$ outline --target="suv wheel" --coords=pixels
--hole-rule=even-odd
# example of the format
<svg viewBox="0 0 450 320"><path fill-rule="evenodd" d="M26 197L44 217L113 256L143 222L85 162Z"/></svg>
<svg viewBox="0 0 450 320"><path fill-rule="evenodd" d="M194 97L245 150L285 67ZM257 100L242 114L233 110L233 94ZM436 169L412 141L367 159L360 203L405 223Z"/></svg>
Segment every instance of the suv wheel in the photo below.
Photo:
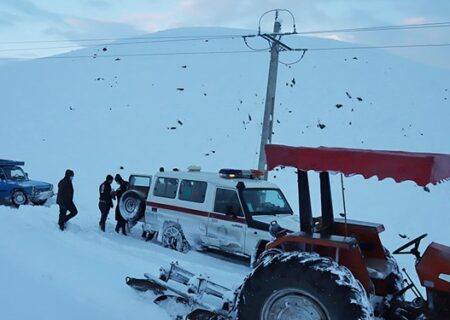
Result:
<svg viewBox="0 0 450 320"><path fill-rule="evenodd" d="M15 190L12 194L11 200L14 205L18 207L21 205L22 205L26 204L27 200L27 198L25 194L22 190Z"/></svg>

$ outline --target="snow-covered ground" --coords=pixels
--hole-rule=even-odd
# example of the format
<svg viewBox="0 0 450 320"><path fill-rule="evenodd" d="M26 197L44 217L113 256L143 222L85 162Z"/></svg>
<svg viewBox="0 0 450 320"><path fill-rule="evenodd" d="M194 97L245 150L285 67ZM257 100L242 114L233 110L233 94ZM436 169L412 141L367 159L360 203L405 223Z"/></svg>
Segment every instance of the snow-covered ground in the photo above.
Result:
<svg viewBox="0 0 450 320"><path fill-rule="evenodd" d="M145 271L158 275L160 265L168 266L173 259L192 270L198 270L200 265L205 273L214 274L218 281L228 285L238 285L249 268L245 265L229 262L207 255L195 252L184 254L165 249L156 243L142 241L139 230L134 230L133 235L126 237L115 233L113 224L109 223L105 234L98 230L97 212L86 213L68 224L66 232L59 231L56 224L56 207L48 208L33 207L18 210L1 208L3 231L0 242L1 264L0 280L2 295L2 319L25 319L33 315L40 319L121 319L140 318L151 315L153 319L169 319L166 311L150 302L156 297L150 293L138 294L132 289L125 285L125 276L132 276L142 278Z"/></svg>
<svg viewBox="0 0 450 320"><path fill-rule="evenodd" d="M31 178L57 183L68 167L75 171L75 201L80 213L63 233L57 229L57 207L22 207L17 210L0 206L0 305L3 319L23 319L32 316L44 319L75 318L120 319L149 316L155 319L168 319L166 311L151 303L151 296L136 293L125 285L124 278L128 275L139 277L145 272L157 272L160 266L176 260L195 271L205 271L221 284L236 286L250 269L246 265L195 252L181 254L141 240L137 229L130 238L114 234L111 214L106 235L98 231L98 186L107 174L154 173L160 166L184 168L192 164L200 165L206 171L217 171L222 167L256 168L267 77L269 54L263 53L129 56L135 54L205 51L238 51L247 49L240 38L203 41L148 43L83 49L55 59L44 59L0 65L0 158L24 160ZM273 143L308 146L331 146L450 153L448 120L450 116L450 72L403 59L378 50L355 51L309 51L300 63L279 68ZM398 184L389 179L380 182L357 177L345 178L347 210L350 218L384 223L386 230L381 236L384 244L392 250L407 241L398 235L403 234L411 239L423 233L429 233L421 248L433 241L449 244L450 183L431 187L429 193L410 182ZM271 172L270 179L281 187L293 206L297 208L296 181L293 168ZM167 30L156 36L205 35L252 33L248 31L216 28ZM343 44L329 40L293 36L284 40L294 48L335 47ZM338 176L332 178L338 212L342 212ZM415 277L412 256L403 256L397 259ZM281 53L281 60L288 62L298 59L297 54ZM265 43L260 40L251 44L263 48ZM317 194L313 195L314 203L319 203Z"/></svg>

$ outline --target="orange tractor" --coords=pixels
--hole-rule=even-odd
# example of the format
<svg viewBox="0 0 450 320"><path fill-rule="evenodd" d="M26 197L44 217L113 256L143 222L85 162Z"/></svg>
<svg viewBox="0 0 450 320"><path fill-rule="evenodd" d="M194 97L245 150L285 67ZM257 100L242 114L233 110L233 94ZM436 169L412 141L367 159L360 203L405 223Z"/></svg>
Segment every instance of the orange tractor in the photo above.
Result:
<svg viewBox="0 0 450 320"><path fill-rule="evenodd" d="M329 173L340 173L347 176L359 174L365 177L392 178L397 182L411 180L423 187L430 183L435 184L450 178L450 155L321 147L315 148L266 145L268 169L272 170L279 165L297 168L300 215L300 231L284 230L273 220L269 230L274 238L259 257L257 266L246 278L241 286L233 291L212 282L205 277L195 275L173 263L169 269L162 268L158 278L146 274L146 279L127 278L127 283L137 289L143 290L150 289L159 293L173 292L178 300L194 306L185 319L295 320L337 320L376 319L397 320L428 319L443 320L450 319L450 247L435 243L430 244L422 256L419 250L419 245L425 234L407 243L392 253L397 254L413 254L416 258L416 268L421 284L426 288L426 300L408 277L404 280L393 257L381 242L379 235L384 229L383 224L346 220L344 201L344 219L334 217ZM308 171L319 172L321 197L321 217L314 218L312 214L308 176ZM219 308L207 303L206 294L220 299ZM173 289L170 280L186 285L188 290ZM405 301L404 294L411 289L417 297L411 301ZM165 294L157 298L156 303L164 300L169 296Z"/></svg>

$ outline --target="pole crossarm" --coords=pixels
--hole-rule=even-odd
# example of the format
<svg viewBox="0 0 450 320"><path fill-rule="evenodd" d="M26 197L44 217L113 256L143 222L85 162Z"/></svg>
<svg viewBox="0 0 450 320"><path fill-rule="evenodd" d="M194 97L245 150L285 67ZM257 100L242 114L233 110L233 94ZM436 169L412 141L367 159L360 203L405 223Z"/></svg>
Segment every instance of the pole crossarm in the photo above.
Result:
<svg viewBox="0 0 450 320"><path fill-rule="evenodd" d="M278 39L277 39L271 35L266 34L262 34L261 37L273 43L275 43L277 44L283 48L288 51L292 51L293 49L287 45L283 43Z"/></svg>

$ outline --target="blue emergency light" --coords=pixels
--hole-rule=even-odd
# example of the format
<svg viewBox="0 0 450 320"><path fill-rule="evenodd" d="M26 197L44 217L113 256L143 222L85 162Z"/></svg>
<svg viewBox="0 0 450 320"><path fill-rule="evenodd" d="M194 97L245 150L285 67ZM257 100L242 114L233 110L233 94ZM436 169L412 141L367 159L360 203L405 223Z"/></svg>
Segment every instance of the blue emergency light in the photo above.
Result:
<svg viewBox="0 0 450 320"><path fill-rule="evenodd" d="M264 176L264 173L260 170L250 170L230 169L220 169L219 174L222 178L231 179L235 178L246 179L259 179Z"/></svg>

